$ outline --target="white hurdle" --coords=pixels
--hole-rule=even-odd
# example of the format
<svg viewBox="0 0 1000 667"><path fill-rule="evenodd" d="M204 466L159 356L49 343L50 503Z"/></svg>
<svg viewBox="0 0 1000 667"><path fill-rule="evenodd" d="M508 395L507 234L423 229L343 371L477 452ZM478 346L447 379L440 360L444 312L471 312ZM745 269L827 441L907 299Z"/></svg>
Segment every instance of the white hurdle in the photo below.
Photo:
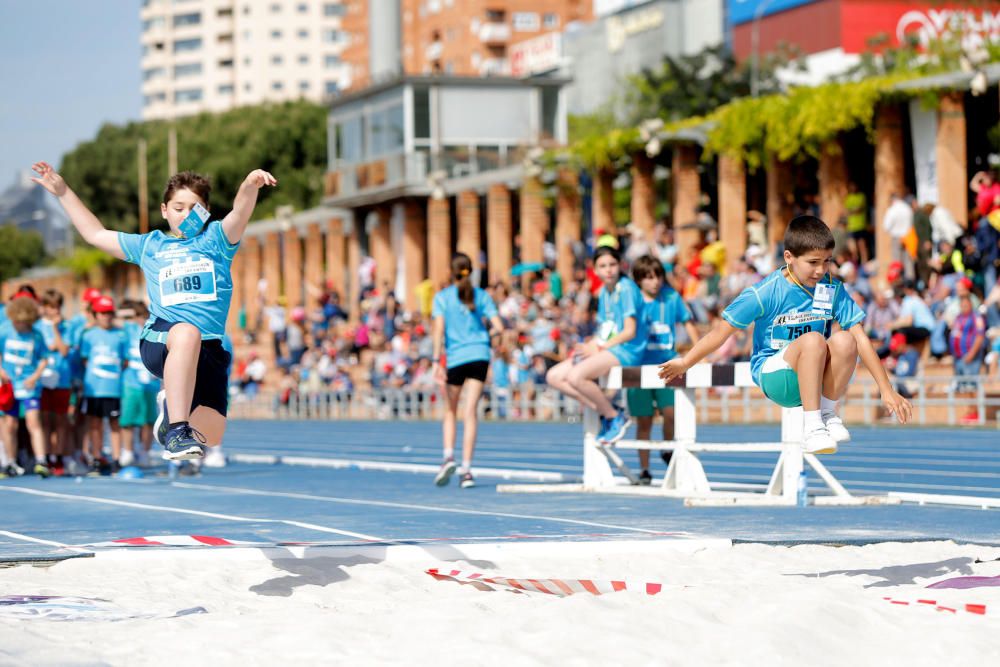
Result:
<svg viewBox="0 0 1000 667"><path fill-rule="evenodd" d="M802 450L803 420L801 408L782 408L781 440L774 442L709 443L698 441L695 393L698 388L754 386L748 361L729 364L697 364L681 377L667 385L657 376L658 366L613 368L606 379L605 388L609 390L674 387L675 391L674 420L674 441L622 440L611 446L603 445L595 439L600 426L597 412L585 410L583 447L584 469L582 484L503 485L497 489L504 492L579 491L603 493L683 497L688 505L796 505L799 475L807 464L813 469L829 490L829 494L812 497L814 504L856 505L861 504L883 504L893 501L883 496L854 497L815 456ZM759 485L710 482L698 455L703 452L773 452L779 455L767 486ZM673 455L662 483L657 487L645 487L633 485L637 478L616 450L673 450Z"/></svg>

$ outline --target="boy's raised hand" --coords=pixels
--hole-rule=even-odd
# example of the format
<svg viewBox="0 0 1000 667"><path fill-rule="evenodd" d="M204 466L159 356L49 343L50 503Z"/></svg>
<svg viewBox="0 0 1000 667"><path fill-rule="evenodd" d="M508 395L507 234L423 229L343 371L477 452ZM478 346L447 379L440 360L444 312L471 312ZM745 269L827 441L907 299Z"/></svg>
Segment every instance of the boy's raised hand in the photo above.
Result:
<svg viewBox="0 0 1000 667"><path fill-rule="evenodd" d="M888 390L882 397L882 401L889 413L895 416L900 423L905 424L911 419L912 413L912 404L898 393L894 390Z"/></svg>
<svg viewBox="0 0 1000 667"><path fill-rule="evenodd" d="M257 169L249 173L245 180L245 182L259 188L266 186L277 186L277 180L273 175L266 171L261 169Z"/></svg>
<svg viewBox="0 0 1000 667"><path fill-rule="evenodd" d="M58 197L66 193L67 187L63 178L55 171L53 167L44 161L40 161L35 163L32 168L38 175L38 177L33 177L31 180L45 188L49 192Z"/></svg>
<svg viewBox="0 0 1000 667"><path fill-rule="evenodd" d="M678 357L659 365L658 375L664 382L668 383L675 378L687 372L688 368L684 362L682 357Z"/></svg>

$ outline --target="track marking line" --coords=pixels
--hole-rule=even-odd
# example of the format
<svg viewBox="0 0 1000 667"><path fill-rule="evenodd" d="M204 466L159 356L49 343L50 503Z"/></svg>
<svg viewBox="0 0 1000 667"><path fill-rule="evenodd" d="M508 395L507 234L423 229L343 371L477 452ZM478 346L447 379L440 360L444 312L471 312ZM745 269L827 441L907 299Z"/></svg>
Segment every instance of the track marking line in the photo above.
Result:
<svg viewBox="0 0 1000 667"><path fill-rule="evenodd" d="M1 535L28 542L63 548L82 553L89 553L89 550L76 547L59 542L30 536L10 531L0 530Z"/></svg>

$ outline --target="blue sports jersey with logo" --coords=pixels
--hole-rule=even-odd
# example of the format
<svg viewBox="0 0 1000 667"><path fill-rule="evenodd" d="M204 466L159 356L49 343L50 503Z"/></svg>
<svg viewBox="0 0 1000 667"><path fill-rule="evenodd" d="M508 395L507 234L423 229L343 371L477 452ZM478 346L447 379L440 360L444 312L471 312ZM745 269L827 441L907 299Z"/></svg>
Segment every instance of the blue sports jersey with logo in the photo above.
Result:
<svg viewBox="0 0 1000 667"><path fill-rule="evenodd" d="M744 289L721 315L732 326L743 329L754 323L751 369L754 382L760 385L760 370L767 358L774 355L804 333L815 331L829 338L833 321L838 322L844 331L864 320L865 315L844 288L842 283L825 276L820 282L824 289L832 291L832 306L827 309L814 309L814 291L789 281L785 276L783 266L757 284Z"/></svg>
<svg viewBox="0 0 1000 667"><path fill-rule="evenodd" d="M169 236L158 230L144 235L118 233L118 239L127 261L139 265L146 278L151 317L142 333L142 338L164 342L166 333L150 331L149 323L158 318L171 322L184 322L197 326L204 340L219 339L223 337L233 289L231 265L240 243L231 244L226 237L220 222L216 221L209 224L203 233L188 239Z"/></svg>
<svg viewBox="0 0 1000 667"><path fill-rule="evenodd" d="M635 319L636 325L635 337L631 340L614 346L608 349L623 366L633 366L641 363L648 342L649 330L648 321L642 316L645 306L641 291L634 281L625 276L621 276L610 294L605 286L600 287L598 306L599 337L606 339L621 332L624 328L625 320L630 317Z"/></svg>
<svg viewBox="0 0 1000 667"><path fill-rule="evenodd" d="M81 358L86 360L83 387L84 396L98 398L120 398L122 386L122 366L127 354L126 339L123 331L117 328L107 329L92 327L85 331L81 340Z"/></svg>
<svg viewBox="0 0 1000 667"><path fill-rule="evenodd" d="M148 371L142 361L140 351L140 339L142 327L133 322L126 322L123 327L127 352L127 363L122 376L123 386L144 391L158 391L161 382Z"/></svg>
<svg viewBox="0 0 1000 667"><path fill-rule="evenodd" d="M654 300L644 302L644 317L647 323L649 333L647 346L641 364L661 364L676 357L675 334L676 327L691 320L690 313L677 291L665 285Z"/></svg>
<svg viewBox="0 0 1000 667"><path fill-rule="evenodd" d="M471 309L459 299L457 286L451 286L439 292L433 299L432 318L444 317L445 325L445 339L446 367L450 368L476 361L490 361L490 339L486 321L497 315L497 309L490 295L480 288L474 288L473 308Z"/></svg>
<svg viewBox="0 0 1000 667"><path fill-rule="evenodd" d="M9 321L0 326L0 353L2 353L2 368L11 379L13 386L14 398L18 400L37 398L41 395L42 384L39 380L32 388L25 386L24 381L36 371L40 362L45 358L46 348L42 335L35 329L20 334Z"/></svg>
<svg viewBox="0 0 1000 667"><path fill-rule="evenodd" d="M42 336L46 346L46 357L48 364L43 376L43 383L46 388L55 389L70 389L72 381L72 357L75 353L73 349L73 329L70 322L63 320L58 324L58 330L63 341L70 349L66 355L62 355L56 350L52 349L55 339L55 327L48 320L38 320L35 326Z"/></svg>

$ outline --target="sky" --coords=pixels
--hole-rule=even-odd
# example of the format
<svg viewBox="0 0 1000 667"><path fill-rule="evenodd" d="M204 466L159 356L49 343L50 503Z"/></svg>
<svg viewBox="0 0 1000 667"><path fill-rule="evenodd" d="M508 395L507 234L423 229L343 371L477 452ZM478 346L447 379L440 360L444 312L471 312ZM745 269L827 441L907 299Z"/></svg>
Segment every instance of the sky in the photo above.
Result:
<svg viewBox="0 0 1000 667"><path fill-rule="evenodd" d="M63 155L79 143L93 138L105 122L119 124L141 118L140 72L140 37L139 0L0 0L0 168L0 191L11 184L19 170L28 169L34 161L44 160L57 165Z"/></svg>

